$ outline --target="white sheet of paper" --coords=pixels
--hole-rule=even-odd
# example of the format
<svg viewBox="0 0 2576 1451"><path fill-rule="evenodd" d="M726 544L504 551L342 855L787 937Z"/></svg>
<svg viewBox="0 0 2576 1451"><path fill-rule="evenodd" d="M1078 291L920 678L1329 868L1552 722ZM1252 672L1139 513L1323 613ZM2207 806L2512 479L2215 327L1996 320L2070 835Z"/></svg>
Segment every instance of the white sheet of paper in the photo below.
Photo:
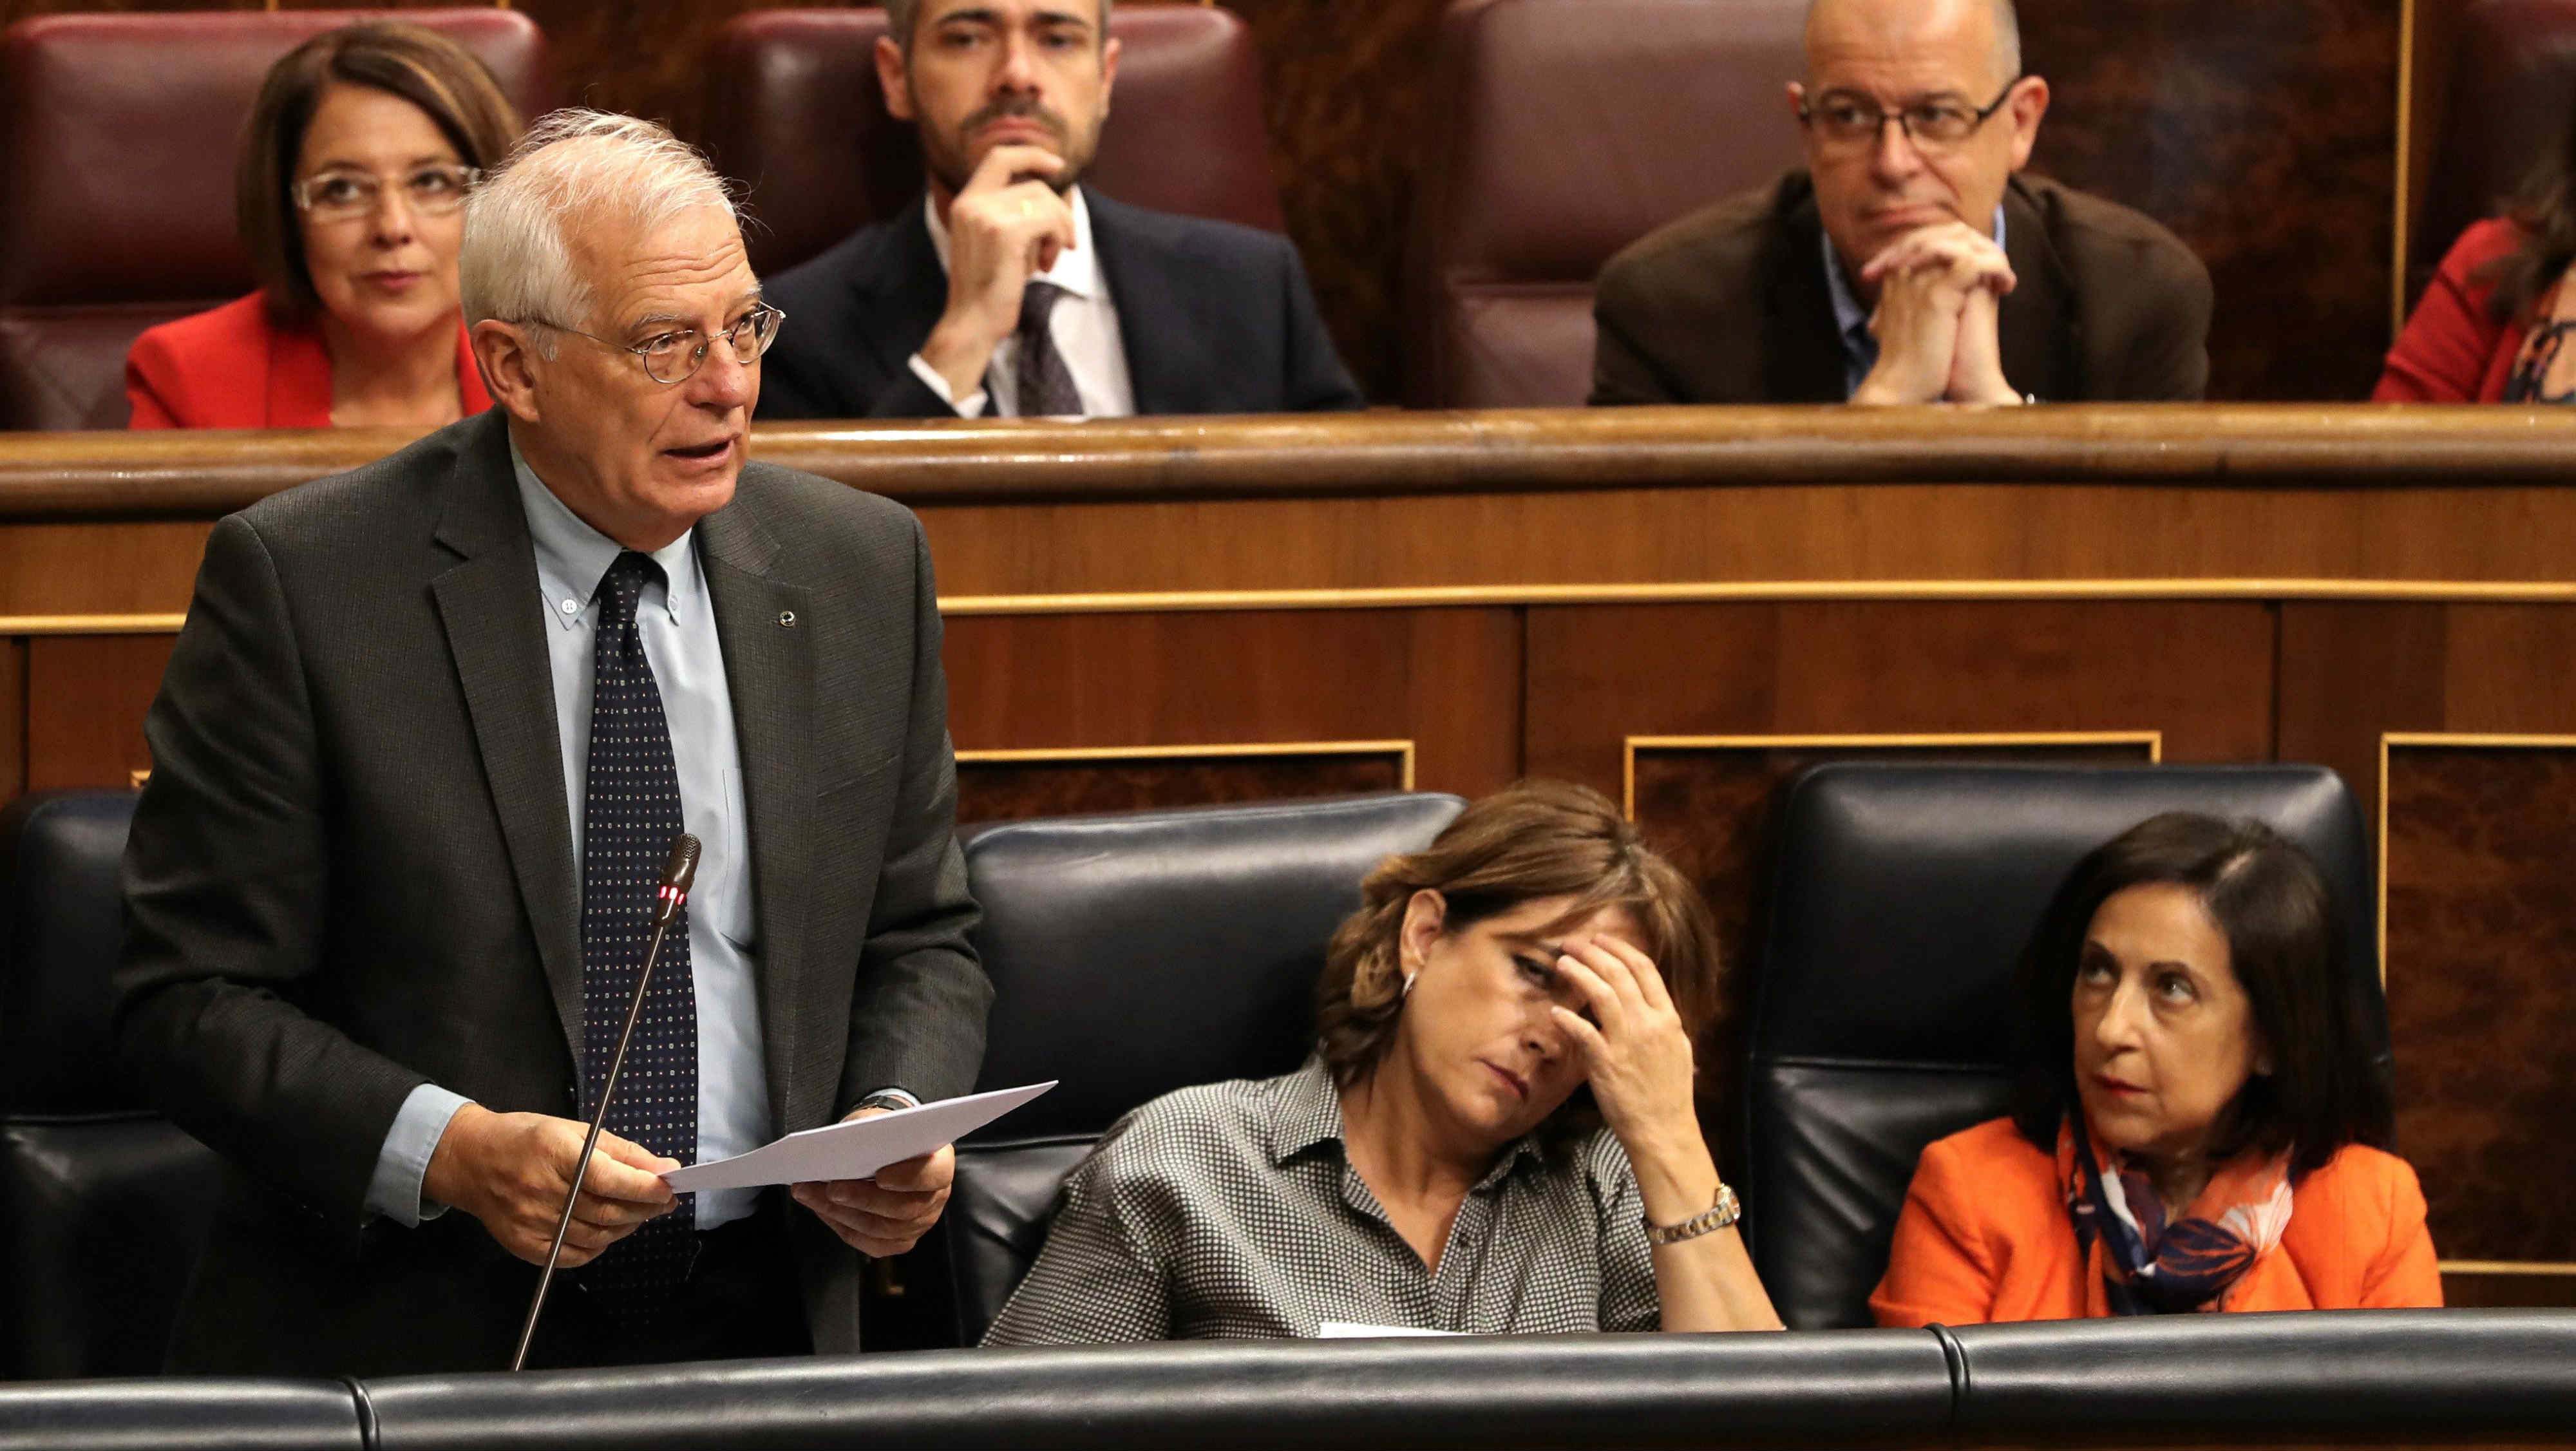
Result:
<svg viewBox="0 0 2576 1451"><path fill-rule="evenodd" d="M1459 1333L1432 1329L1378 1325L1354 1322L1324 1321L1319 1324L1318 1339L1452 1336Z"/></svg>
<svg viewBox="0 0 2576 1451"><path fill-rule="evenodd" d="M881 1168L930 1152L998 1118L1056 1086L1053 1080L1044 1083L951 1099L798 1132L739 1156L683 1167L660 1176L673 1190L683 1192L873 1177Z"/></svg>

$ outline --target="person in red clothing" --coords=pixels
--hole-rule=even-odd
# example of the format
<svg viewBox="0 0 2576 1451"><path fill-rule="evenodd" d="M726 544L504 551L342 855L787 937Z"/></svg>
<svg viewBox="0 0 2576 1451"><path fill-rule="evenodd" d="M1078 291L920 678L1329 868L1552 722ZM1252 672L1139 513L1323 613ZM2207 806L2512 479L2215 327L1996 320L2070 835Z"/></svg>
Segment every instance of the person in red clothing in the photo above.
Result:
<svg viewBox="0 0 2576 1451"><path fill-rule="evenodd" d="M417 25L371 22L337 29L303 43L270 69L246 126L236 174L237 222L265 285L246 298L145 331L128 352L126 379L133 428L435 427L488 408L491 402L464 338L456 271L464 198L484 167L508 152L522 127L489 71L459 45Z"/></svg>
<svg viewBox="0 0 2576 1451"><path fill-rule="evenodd" d="M1924 1151L1896 1228L1889 1265L1870 1303L1881 1325L1906 1326L2184 1312L2439 1306L2442 1288L2415 1173L2385 1148L2393 1132L2389 1089L2369 1050L2363 1008L2347 979L2329 888L2306 853L2262 823L2172 812L2141 823L2079 862L2045 914L2023 962L2026 1057L2012 1114L1937 1141Z"/></svg>
<svg viewBox="0 0 2576 1451"><path fill-rule="evenodd" d="M2576 351L2568 342L2576 327L2576 290L2561 285L2576 256L2576 127L2534 174L2506 215L2475 223L2454 243L2390 352L2373 395L2374 401L2555 403L2576 402Z"/></svg>

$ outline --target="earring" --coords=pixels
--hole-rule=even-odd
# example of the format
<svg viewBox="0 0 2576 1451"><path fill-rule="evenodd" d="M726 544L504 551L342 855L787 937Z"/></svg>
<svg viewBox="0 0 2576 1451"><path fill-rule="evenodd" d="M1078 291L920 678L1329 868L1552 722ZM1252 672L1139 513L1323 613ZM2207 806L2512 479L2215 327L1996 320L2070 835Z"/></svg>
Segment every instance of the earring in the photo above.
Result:
<svg viewBox="0 0 2576 1451"><path fill-rule="evenodd" d="M1419 970L1405 973L1399 996L1400 1000L1408 997L1413 989Z"/></svg>

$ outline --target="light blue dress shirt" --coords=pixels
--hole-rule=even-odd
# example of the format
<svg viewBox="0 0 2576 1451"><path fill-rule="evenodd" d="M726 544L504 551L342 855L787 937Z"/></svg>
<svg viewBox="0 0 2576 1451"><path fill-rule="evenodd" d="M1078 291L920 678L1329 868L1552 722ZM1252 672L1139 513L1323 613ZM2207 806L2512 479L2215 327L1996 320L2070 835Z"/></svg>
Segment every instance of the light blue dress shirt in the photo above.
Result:
<svg viewBox="0 0 2576 1451"><path fill-rule="evenodd" d="M772 1118L766 1082L755 967L759 946L743 784L733 713L716 621L692 532L653 554L669 586L647 584L638 605L638 628L669 720L686 830L700 838L703 854L687 911L698 1024L698 1161L738 1155L770 1141ZM533 544L562 750L576 879L582 846L598 584L622 549L571 512L534 474L512 441L512 458ZM465 1098L427 1083L408 1096L383 1146L366 1207L409 1225L445 1209L422 1200L422 1177L440 1136ZM699 1192L695 1223L702 1231L750 1214L757 1189Z"/></svg>
<svg viewBox="0 0 2576 1451"><path fill-rule="evenodd" d="M1864 307L1846 275L1829 233L1822 236L1822 260L1846 365L1846 400L1856 393L1878 360L1878 344L1868 327L1872 309ZM2006 221L2004 207L1999 203L1995 209L1991 235L1998 248L2006 246Z"/></svg>

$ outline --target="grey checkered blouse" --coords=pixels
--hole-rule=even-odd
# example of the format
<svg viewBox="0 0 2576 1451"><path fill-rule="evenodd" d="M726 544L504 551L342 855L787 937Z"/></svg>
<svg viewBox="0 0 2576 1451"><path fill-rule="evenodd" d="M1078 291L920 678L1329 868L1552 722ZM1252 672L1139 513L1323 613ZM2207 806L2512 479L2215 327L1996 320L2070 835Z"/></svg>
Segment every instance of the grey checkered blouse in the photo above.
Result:
<svg viewBox="0 0 2576 1451"><path fill-rule="evenodd" d="M1339 1099L1320 1060L1311 1059L1292 1075L1187 1088L1144 1105L1115 1124L1066 1182L1044 1251L984 1339L984 1345L1115 1342L1180 1338L1313 1337L1326 1320L1479 1334L1655 1330L1660 1309L1634 1176L1622 1146L1604 1129L1551 1158L1532 1137L1516 1141L1467 1195L1433 1275L1400 1236L1344 1153Z"/></svg>

